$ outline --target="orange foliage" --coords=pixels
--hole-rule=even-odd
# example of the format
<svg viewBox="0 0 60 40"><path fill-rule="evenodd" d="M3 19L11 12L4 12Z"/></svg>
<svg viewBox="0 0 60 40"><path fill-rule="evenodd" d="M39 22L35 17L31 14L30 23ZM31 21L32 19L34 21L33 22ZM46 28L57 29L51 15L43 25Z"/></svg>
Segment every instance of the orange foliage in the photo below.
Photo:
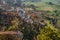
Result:
<svg viewBox="0 0 60 40"><path fill-rule="evenodd" d="M2 14L12 16L18 16L18 12L13 11L11 12L3 11Z"/></svg>

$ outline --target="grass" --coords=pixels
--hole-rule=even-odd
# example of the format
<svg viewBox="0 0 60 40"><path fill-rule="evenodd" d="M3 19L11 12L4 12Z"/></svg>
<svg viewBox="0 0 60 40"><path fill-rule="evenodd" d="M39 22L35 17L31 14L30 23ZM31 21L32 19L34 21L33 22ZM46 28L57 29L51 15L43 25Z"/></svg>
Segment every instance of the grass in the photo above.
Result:
<svg viewBox="0 0 60 40"><path fill-rule="evenodd" d="M55 5L50 5L46 2L52 1L50 0L42 0L42 2L25 2L26 6L27 5L35 4L33 5L37 6L36 10L41 10L46 11L50 11L52 12L47 14L57 14L52 11L56 10L60 10L60 7ZM52 2L57 3L57 0L53 0Z"/></svg>
<svg viewBox="0 0 60 40"><path fill-rule="evenodd" d="M52 6L48 4L45 2L25 2L26 5L30 5L33 4L39 8L35 8L38 10L42 10L49 11L47 10L52 11L58 9L56 8L60 9L58 7L54 6Z"/></svg>

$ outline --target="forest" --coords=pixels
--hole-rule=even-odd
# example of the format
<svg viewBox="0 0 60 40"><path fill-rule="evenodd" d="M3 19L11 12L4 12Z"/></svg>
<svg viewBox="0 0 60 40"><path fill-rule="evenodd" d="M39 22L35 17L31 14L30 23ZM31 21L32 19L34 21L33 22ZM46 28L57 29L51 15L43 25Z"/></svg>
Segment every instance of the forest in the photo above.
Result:
<svg viewBox="0 0 60 40"><path fill-rule="evenodd" d="M17 1L13 0L13 3L12 0L7 1L9 0L3 1L0 0L0 35L0 40L60 40L60 0L17 0L19 1L15 0ZM3 34L1 34L2 33L3 31Z"/></svg>

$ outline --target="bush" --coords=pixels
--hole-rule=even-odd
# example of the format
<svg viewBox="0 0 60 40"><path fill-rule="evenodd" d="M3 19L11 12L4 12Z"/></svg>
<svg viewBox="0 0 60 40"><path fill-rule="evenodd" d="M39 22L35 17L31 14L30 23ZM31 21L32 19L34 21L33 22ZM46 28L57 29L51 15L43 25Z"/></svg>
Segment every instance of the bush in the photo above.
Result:
<svg viewBox="0 0 60 40"><path fill-rule="evenodd" d="M60 39L60 35L58 31L58 29L54 28L54 26L48 23L50 22L46 21L47 25L48 26L46 26L42 29L40 29L40 33L37 37L37 40L59 40Z"/></svg>

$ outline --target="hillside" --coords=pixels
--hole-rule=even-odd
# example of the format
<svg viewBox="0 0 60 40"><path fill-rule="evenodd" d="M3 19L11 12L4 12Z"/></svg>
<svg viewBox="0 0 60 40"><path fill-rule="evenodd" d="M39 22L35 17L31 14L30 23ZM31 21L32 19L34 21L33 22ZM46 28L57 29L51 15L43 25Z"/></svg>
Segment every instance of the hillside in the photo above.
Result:
<svg viewBox="0 0 60 40"><path fill-rule="evenodd" d="M0 0L0 40L60 40L60 0Z"/></svg>

